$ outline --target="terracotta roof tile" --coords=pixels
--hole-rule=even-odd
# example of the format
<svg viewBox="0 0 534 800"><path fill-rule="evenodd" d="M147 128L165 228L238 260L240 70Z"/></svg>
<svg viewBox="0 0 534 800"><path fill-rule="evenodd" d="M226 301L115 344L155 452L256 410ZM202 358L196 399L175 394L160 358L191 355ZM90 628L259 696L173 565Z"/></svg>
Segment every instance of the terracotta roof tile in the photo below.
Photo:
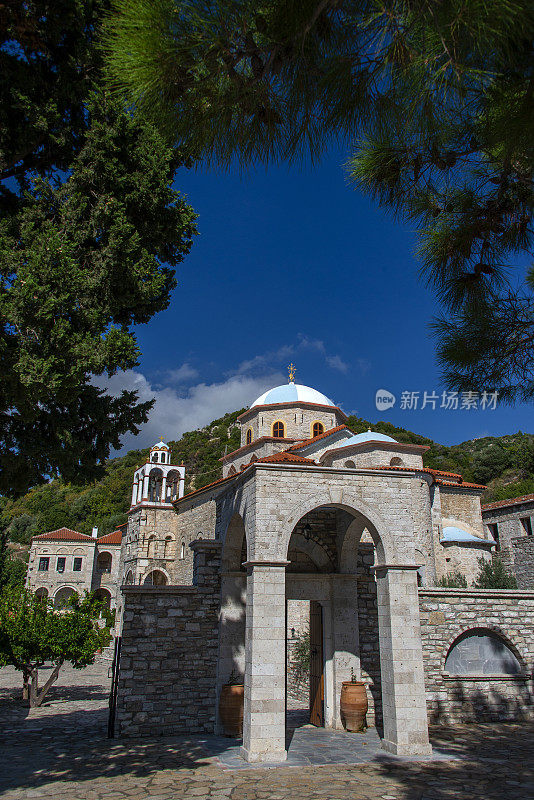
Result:
<svg viewBox="0 0 534 800"><path fill-rule="evenodd" d="M482 511L512 506L527 502L534 502L534 493L526 495L495 502L482 505Z"/></svg>
<svg viewBox="0 0 534 800"><path fill-rule="evenodd" d="M33 540L41 540L39 541L48 540L73 541L95 541L92 536L80 533L65 527L56 530L32 537Z"/></svg>
<svg viewBox="0 0 534 800"><path fill-rule="evenodd" d="M447 481L436 479L436 483L441 486L446 486L454 488L468 488L484 490L488 487L485 485L479 484L462 481L463 482L454 483Z"/></svg>
<svg viewBox="0 0 534 800"><path fill-rule="evenodd" d="M256 461L250 463L277 463L281 462L286 463L295 463L316 465L316 462L312 460L288 451L282 451L282 452L261 458Z"/></svg>
<svg viewBox="0 0 534 800"><path fill-rule="evenodd" d="M253 449L256 445L261 445L266 442L273 442L292 443L298 440L294 438L284 438L267 436L263 436L252 441L251 443L243 445L234 451L227 454L218 460L223 462L248 449Z"/></svg>
<svg viewBox="0 0 534 800"><path fill-rule="evenodd" d="M486 486L474 483L464 482L461 476L453 473L449 473L424 467L424 468L400 466L382 466L372 467L372 469L384 470L420 472L432 475L434 478L437 485L444 486L448 486L462 488L469 488L486 489ZM459 479L456 481L449 481L438 478L439 475L454 476Z"/></svg>
<svg viewBox="0 0 534 800"><path fill-rule="evenodd" d="M193 496L199 493L224 482L236 477L240 473L234 473L234 474L226 476L197 489L192 491L173 501L172 504L175 505L185 499Z"/></svg>
<svg viewBox="0 0 534 800"><path fill-rule="evenodd" d="M115 530L115 531L98 538L97 540L98 544L119 545L121 544L122 536L122 530Z"/></svg>
<svg viewBox="0 0 534 800"><path fill-rule="evenodd" d="M350 430L347 425L343 424L330 429L319 435L300 442L296 444L289 448L289 450L297 450L328 437L333 434L341 430L345 429Z"/></svg>

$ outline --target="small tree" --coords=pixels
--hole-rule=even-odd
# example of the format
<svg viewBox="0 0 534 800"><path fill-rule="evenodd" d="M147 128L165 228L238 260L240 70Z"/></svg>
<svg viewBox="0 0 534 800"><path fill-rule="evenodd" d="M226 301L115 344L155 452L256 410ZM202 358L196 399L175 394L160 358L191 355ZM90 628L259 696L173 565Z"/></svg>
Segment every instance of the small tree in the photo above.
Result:
<svg viewBox="0 0 534 800"><path fill-rule="evenodd" d="M500 557L494 557L490 562L482 558L478 558L479 568L479 573L474 586L481 589L517 589L517 583L515 577L507 571Z"/></svg>
<svg viewBox="0 0 534 800"><path fill-rule="evenodd" d="M444 576L440 578L437 582L437 586L444 588L467 588L467 580L464 574L457 570L449 572Z"/></svg>
<svg viewBox="0 0 534 800"><path fill-rule="evenodd" d="M6 587L0 599L0 664L10 664L23 673L23 699L29 700L30 707L39 707L57 678L61 667L66 661L76 668L82 668L92 663L98 650L108 645L111 639L110 628L113 623L113 613L106 611L101 602L97 601L93 594L87 594L81 599L75 592L69 599L66 607L56 611L43 599L26 589L18 587ZM53 665L53 671L40 691L38 684L39 669L50 661Z"/></svg>

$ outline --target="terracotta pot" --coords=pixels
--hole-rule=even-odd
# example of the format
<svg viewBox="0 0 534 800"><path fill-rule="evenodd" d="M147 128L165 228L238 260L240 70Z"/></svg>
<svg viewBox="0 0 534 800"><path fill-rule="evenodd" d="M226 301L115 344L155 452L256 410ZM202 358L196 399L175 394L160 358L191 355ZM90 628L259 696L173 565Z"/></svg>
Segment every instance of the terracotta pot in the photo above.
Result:
<svg viewBox="0 0 534 800"><path fill-rule="evenodd" d="M238 737L242 736L243 722L244 694L244 685L237 685L227 684L222 686L219 703L219 718L223 728L224 734L228 736Z"/></svg>
<svg viewBox="0 0 534 800"><path fill-rule="evenodd" d="M360 732L366 728L366 715L368 708L368 702L365 683L359 681L348 681L342 683L340 706L341 718L343 724L346 730Z"/></svg>

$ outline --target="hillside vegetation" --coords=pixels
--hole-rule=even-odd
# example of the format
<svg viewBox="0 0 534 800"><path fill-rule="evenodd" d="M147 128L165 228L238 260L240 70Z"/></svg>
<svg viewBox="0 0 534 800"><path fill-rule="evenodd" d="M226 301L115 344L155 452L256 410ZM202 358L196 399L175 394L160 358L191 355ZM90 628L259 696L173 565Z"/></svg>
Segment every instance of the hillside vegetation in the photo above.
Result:
<svg viewBox="0 0 534 800"><path fill-rule="evenodd" d="M35 487L15 501L0 498L0 531L12 543L11 554L21 556L33 535L65 526L89 534L93 526L98 526L100 536L126 521L126 513L130 504L133 471L147 459L148 449L129 451L126 455L108 460L105 477L79 486L56 480ZM449 447L437 444L427 438L385 422L373 423L351 415L347 424L355 433L366 431L369 427L403 442L410 442L430 446L423 460L428 467L461 473L465 480L489 485L483 500L496 500L534 492L534 435L521 433L499 437L485 437ZM235 420L243 410L224 415L202 429L185 433L180 440L170 442L173 463L186 465L186 491L207 485L221 476L221 456L239 447L239 430Z"/></svg>

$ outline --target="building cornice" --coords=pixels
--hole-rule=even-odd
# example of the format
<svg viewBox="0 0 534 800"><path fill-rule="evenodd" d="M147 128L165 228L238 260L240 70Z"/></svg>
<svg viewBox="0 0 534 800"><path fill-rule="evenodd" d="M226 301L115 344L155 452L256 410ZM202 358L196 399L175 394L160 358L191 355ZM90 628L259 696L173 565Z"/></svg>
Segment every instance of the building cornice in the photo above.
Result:
<svg viewBox="0 0 534 800"><path fill-rule="evenodd" d="M339 407L315 403L306 402L300 401L293 401L284 403L265 404L254 406L248 409L236 419L240 421L247 419L250 415L260 411L271 410L277 410L285 408L299 408L301 407L313 409L318 409L332 413L335 413L342 417L345 421L349 418L347 416Z"/></svg>

